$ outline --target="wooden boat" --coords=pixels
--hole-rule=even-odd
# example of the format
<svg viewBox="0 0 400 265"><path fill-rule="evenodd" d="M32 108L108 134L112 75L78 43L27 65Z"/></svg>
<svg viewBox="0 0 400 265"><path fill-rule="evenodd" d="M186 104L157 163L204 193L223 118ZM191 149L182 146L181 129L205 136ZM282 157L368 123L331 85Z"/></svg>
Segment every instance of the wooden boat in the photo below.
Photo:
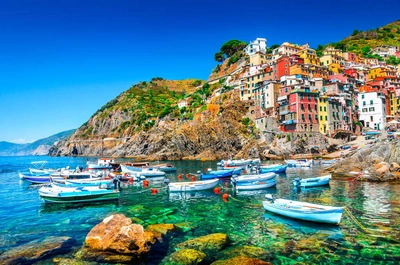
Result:
<svg viewBox="0 0 400 265"><path fill-rule="evenodd" d="M200 174L200 178L201 180L208 179L221 178L225 178L232 177L234 170L232 169L230 170L223 170L209 171L206 173L202 173Z"/></svg>
<svg viewBox="0 0 400 265"><path fill-rule="evenodd" d="M331 174L323 176L314 178L299 179L301 178L295 178L293 181L294 186L299 187L315 187L319 186L328 185L332 176L331 177Z"/></svg>
<svg viewBox="0 0 400 265"><path fill-rule="evenodd" d="M285 163L290 167L311 167L312 165L312 160L302 159L298 159L294 160L285 160Z"/></svg>
<svg viewBox="0 0 400 265"><path fill-rule="evenodd" d="M343 207L337 207L327 206L302 202L294 201L282 199L275 199L269 194L266 195L267 201L262 202L264 208L268 211L285 216L297 219L308 221L324 223L333 224L339 224L341 219L342 214L344 209Z"/></svg>
<svg viewBox="0 0 400 265"><path fill-rule="evenodd" d="M278 173L282 173L286 172L288 165L284 164L277 164L275 165L261 165L259 168L259 173L266 173L271 172Z"/></svg>
<svg viewBox="0 0 400 265"><path fill-rule="evenodd" d="M234 177L231 178L231 182L235 189L238 190L252 190L263 189L275 186L276 184L276 177L275 179L276 174L271 172L267 173L254 175L246 175Z"/></svg>
<svg viewBox="0 0 400 265"><path fill-rule="evenodd" d="M176 182L170 183L168 184L168 188L170 192L175 192L196 191L200 191L205 190L212 189L218 185L219 181L219 179L213 179L209 180L200 181L184 182Z"/></svg>
<svg viewBox="0 0 400 265"><path fill-rule="evenodd" d="M54 185L50 186L44 186L39 189L39 194L42 199L47 203L74 203L93 202L113 200L119 200L119 191L110 189L103 189L99 187L89 186L91 187L61 187Z"/></svg>

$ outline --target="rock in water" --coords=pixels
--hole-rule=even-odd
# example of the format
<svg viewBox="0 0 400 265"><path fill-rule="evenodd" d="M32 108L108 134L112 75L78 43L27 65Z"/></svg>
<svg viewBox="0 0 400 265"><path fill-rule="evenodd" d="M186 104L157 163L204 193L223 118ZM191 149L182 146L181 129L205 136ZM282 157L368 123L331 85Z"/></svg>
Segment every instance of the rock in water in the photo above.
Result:
<svg viewBox="0 0 400 265"><path fill-rule="evenodd" d="M184 250L179 250L173 253L169 256L164 259L162 264L165 265L178 265L176 264L183 265L192 265L201 264L201 263L206 256L205 254L199 251L192 249L182 249Z"/></svg>
<svg viewBox="0 0 400 265"><path fill-rule="evenodd" d="M3 253L0 257L0 264L31 264L40 260L46 259L52 256L69 252L76 240L72 238L68 237L49 237L42 241L36 240L28 243L7 251Z"/></svg>
<svg viewBox="0 0 400 265"><path fill-rule="evenodd" d="M108 217L98 224L90 231L85 240L85 247L80 250L76 255L78 257L87 260L95 260L101 262L121 262L125 263L145 257L150 250L152 245L156 242L156 238L152 232L145 232L143 226L136 224L132 224L132 220L121 214L116 214Z"/></svg>
<svg viewBox="0 0 400 265"><path fill-rule="evenodd" d="M206 254L208 258L212 257L213 255L227 245L228 241L228 237L226 234L218 233L214 233L216 234L211 234L192 239L181 243L177 245L177 248L182 249L193 249L197 250Z"/></svg>
<svg viewBox="0 0 400 265"><path fill-rule="evenodd" d="M240 256L238 257L237 257L225 260L219 260L212 263L211 265L229 265L233 264L248 265L273 265L269 262L266 262L255 258L251 258Z"/></svg>

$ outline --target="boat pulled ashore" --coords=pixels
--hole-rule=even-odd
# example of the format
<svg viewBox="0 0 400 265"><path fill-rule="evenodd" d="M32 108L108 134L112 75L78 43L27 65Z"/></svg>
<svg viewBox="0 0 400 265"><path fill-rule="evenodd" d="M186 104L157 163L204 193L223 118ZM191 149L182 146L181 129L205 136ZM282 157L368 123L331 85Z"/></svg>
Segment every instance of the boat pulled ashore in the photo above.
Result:
<svg viewBox="0 0 400 265"><path fill-rule="evenodd" d="M39 189L39 196L43 199L45 203L78 203L93 202L115 200L119 200L119 191L115 189L104 188L101 186L70 187L64 187L58 186L54 184L50 186L44 186Z"/></svg>
<svg viewBox="0 0 400 265"><path fill-rule="evenodd" d="M304 202L295 201L283 199L279 199L273 198L271 194L267 194L266 197L267 200L262 202L265 210L281 215L297 219L308 221L323 223L334 224L338 225L340 222L344 208L345 207L339 207L327 206L315 204Z"/></svg>

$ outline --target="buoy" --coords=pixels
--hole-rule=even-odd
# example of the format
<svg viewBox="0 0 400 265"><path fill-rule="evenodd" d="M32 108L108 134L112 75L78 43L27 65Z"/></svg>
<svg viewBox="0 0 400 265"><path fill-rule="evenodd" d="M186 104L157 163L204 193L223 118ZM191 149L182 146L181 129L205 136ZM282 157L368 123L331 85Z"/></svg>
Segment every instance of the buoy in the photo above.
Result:
<svg viewBox="0 0 400 265"><path fill-rule="evenodd" d="M129 179L129 183L132 184L134 183L133 177Z"/></svg>
<svg viewBox="0 0 400 265"><path fill-rule="evenodd" d="M178 175L178 180L181 181L182 181L182 174Z"/></svg>
<svg viewBox="0 0 400 265"><path fill-rule="evenodd" d="M222 198L227 201L229 197L229 194L225 193L222 195Z"/></svg>
<svg viewBox="0 0 400 265"><path fill-rule="evenodd" d="M151 194L153 195L157 194L158 190L154 188L149 189L151 190Z"/></svg>
<svg viewBox="0 0 400 265"><path fill-rule="evenodd" d="M189 173L187 173L186 176L186 178L189 178Z"/></svg>
<svg viewBox="0 0 400 265"><path fill-rule="evenodd" d="M149 183L149 181L147 180L143 180L143 185L144 187L148 187Z"/></svg>
<svg viewBox="0 0 400 265"><path fill-rule="evenodd" d="M194 181L196 180L196 176L192 176L191 180Z"/></svg>
<svg viewBox="0 0 400 265"><path fill-rule="evenodd" d="M220 187L216 187L215 189L214 187L214 193L217 194L222 194L220 192L221 188Z"/></svg>

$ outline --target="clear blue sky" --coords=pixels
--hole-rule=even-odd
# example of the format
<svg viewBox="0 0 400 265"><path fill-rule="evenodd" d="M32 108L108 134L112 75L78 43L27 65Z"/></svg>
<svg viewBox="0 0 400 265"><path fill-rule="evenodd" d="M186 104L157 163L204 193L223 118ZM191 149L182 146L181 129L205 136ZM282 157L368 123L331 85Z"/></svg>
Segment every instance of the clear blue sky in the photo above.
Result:
<svg viewBox="0 0 400 265"><path fill-rule="evenodd" d="M258 37L265 37L270 45L287 41L301 44L308 42L312 47L337 41L351 34L354 29L365 30L375 28L399 19L400 1L396 0L297 1L181 0L129 0L1 0L0 8L0 141L31 142L69 129L78 128L99 108L138 81L159 77L170 79L199 78L206 79L216 63L212 58L223 43L231 39L250 41Z"/></svg>

